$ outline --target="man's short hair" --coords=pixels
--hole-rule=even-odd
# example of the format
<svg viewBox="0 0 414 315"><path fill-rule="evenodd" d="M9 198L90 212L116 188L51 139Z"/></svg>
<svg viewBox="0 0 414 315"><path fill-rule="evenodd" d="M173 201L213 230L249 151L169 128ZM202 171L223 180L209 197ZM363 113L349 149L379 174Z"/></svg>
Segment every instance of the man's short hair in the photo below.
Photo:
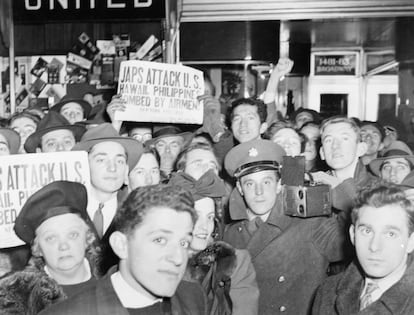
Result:
<svg viewBox="0 0 414 315"><path fill-rule="evenodd" d="M326 119L321 123L320 129L321 137L323 136L323 133L327 127L327 126L338 123L346 123L350 125L351 127L355 132L356 133L358 142L362 141L361 140L361 133L359 125L358 125L354 119L346 117L347 116L334 116Z"/></svg>
<svg viewBox="0 0 414 315"><path fill-rule="evenodd" d="M268 139L271 140L274 135L279 131L282 129L289 128L294 130L295 132L296 130L293 123L289 121L285 120L280 120L278 121L272 122L268 127L266 131L263 136L264 139Z"/></svg>
<svg viewBox="0 0 414 315"><path fill-rule="evenodd" d="M352 223L355 225L358 219L359 211L362 208L366 206L378 208L389 205L399 205L406 212L408 224L409 234L414 233L414 205L407 197L402 187L391 183L386 183L382 181L378 181L362 190L358 195L356 199L355 206L351 213Z"/></svg>
<svg viewBox="0 0 414 315"><path fill-rule="evenodd" d="M371 126L378 130L378 131L380 134L381 142L383 141L386 135L385 131L383 126L377 122L371 121L366 121L366 120L361 122L361 128L365 126Z"/></svg>
<svg viewBox="0 0 414 315"><path fill-rule="evenodd" d="M160 184L152 186L140 187L135 189L130 193L120 209L117 212L114 218L115 230L123 233L128 236L132 235L136 227L142 223L147 213L156 208L163 207L173 209L179 212L186 212L190 214L194 224L198 216L197 215L194 209L194 201L191 193L183 188L178 186L173 186L166 184Z"/></svg>
<svg viewBox="0 0 414 315"><path fill-rule="evenodd" d="M219 170L220 172L221 170L221 166L219 162L218 161L217 155L214 148L210 145L206 143L201 143L197 142L191 144L181 151L178 156L176 162L176 166L175 168L178 172L179 170L184 171L184 170L186 166L188 153L194 150L199 149L207 151L212 152L216 158L218 164Z"/></svg>
<svg viewBox="0 0 414 315"><path fill-rule="evenodd" d="M261 124L262 123L266 122L267 116L267 107L265 103L262 100L253 98L240 98L232 102L231 106L230 115L230 123L233 119L233 115L234 109L241 105L249 105L257 107L257 111L260 119Z"/></svg>

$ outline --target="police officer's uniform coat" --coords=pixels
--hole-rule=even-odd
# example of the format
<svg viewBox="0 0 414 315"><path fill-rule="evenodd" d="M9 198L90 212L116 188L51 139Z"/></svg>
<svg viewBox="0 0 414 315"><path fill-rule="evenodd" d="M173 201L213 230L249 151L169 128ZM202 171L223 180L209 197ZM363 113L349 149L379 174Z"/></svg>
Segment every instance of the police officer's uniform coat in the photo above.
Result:
<svg viewBox="0 0 414 315"><path fill-rule="evenodd" d="M261 224L251 237L247 229L248 222L245 203L236 189L232 193L230 201L230 215L233 223L226 226L224 240L237 248L247 248L250 253L254 267L260 292L259 307L259 314L289 314L300 315L309 313L314 295L317 288L327 276L327 270L330 262L338 261L343 258L343 245L345 241L345 233L342 227L335 218L320 217L303 219L287 216L282 213L280 198L276 202L267 221Z"/></svg>

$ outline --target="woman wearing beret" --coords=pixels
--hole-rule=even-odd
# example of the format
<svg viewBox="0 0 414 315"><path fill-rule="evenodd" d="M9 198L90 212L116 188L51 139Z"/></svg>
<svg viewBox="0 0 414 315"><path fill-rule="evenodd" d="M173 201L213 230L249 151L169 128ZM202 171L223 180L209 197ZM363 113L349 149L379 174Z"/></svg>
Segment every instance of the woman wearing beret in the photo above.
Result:
<svg viewBox="0 0 414 315"><path fill-rule="evenodd" d="M36 314L47 306L80 292L86 286L93 282L98 273L95 267L97 265L98 249L95 245L95 235L90 228L88 222L90 221L86 212L87 196L86 188L82 184L65 181L56 181L45 186L35 193L27 200L16 219L14 228L16 235L26 243L31 245L32 257L24 270L13 273L0 280L0 309L7 314Z"/></svg>
<svg viewBox="0 0 414 315"><path fill-rule="evenodd" d="M190 245L190 258L188 263L187 270L184 280L199 282L205 291L208 301L208 314L225 315L229 314L248 315L258 314L258 302L259 292L256 281L255 271L247 251L235 249L230 245L219 240L220 234L216 232L221 230L217 214L219 210L221 197L225 194L225 187L223 182L211 168L197 180L189 174L182 172L175 173L169 183L173 185L178 185L191 191L195 202L195 207L198 217L193 230L193 239Z"/></svg>

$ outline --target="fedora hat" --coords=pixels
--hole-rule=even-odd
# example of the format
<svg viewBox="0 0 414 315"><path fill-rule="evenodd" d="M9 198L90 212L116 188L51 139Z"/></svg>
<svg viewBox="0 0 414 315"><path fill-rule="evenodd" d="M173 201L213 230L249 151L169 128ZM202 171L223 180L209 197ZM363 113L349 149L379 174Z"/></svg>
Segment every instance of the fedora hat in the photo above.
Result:
<svg viewBox="0 0 414 315"><path fill-rule="evenodd" d="M85 186L79 183L67 181L55 181L43 187L28 198L18 215L15 221L14 230L17 236L29 245L35 237L36 229L46 220L55 216L71 213L77 214L87 222L89 221L86 209L87 205L87 192Z"/></svg>
<svg viewBox="0 0 414 315"><path fill-rule="evenodd" d="M86 129L89 129L97 126L103 123L107 123L111 121L107 117L106 108L98 105L96 106L95 106L91 112L91 113L87 120L84 120L76 122L75 125L80 125L86 127ZM94 109L96 109L98 107L99 111L95 113L93 113Z"/></svg>
<svg viewBox="0 0 414 315"><path fill-rule="evenodd" d="M54 111L59 113L63 106L69 103L75 103L79 104L82 108L84 112L84 118L87 118L89 115L92 109L92 106L86 101L82 99L78 98L69 98L63 97L60 102L57 103L50 108L51 111Z"/></svg>
<svg viewBox="0 0 414 315"><path fill-rule="evenodd" d="M66 129L72 131L77 142L79 141L86 130L85 127L78 125L72 125L60 114L56 112L52 111L43 117L38 124L36 130L33 134L28 137L24 145L26 152L31 153L35 153L37 148L41 146L41 140L42 136L49 132L56 130Z"/></svg>
<svg viewBox="0 0 414 315"><path fill-rule="evenodd" d="M412 152L408 146L404 142L400 141L394 141L383 153L380 157L373 160L369 165L371 170L376 176L380 176L380 170L382 165L386 160L394 158L403 158L410 162L414 166L414 156Z"/></svg>
<svg viewBox="0 0 414 315"><path fill-rule="evenodd" d="M17 154L19 150L20 144L20 137L18 133L12 129L8 128L0 128L0 134L7 140L10 153L11 154Z"/></svg>
<svg viewBox="0 0 414 315"><path fill-rule="evenodd" d="M120 136L119 134L110 123L103 123L86 131L81 140L72 149L72 151L85 151L89 152L92 147L97 144L103 142L115 142L121 144L124 148L126 152L127 156L127 163L130 169L130 170L138 163L139 159L142 154L144 150L143 145L135 139Z"/></svg>
<svg viewBox="0 0 414 315"><path fill-rule="evenodd" d="M149 147L155 145L156 142L161 139L167 137L176 136L180 136L183 138L184 146L188 145L191 141L194 135L190 132L183 132L178 126L172 125L155 125L154 127L153 134L153 138L145 142L145 145Z"/></svg>

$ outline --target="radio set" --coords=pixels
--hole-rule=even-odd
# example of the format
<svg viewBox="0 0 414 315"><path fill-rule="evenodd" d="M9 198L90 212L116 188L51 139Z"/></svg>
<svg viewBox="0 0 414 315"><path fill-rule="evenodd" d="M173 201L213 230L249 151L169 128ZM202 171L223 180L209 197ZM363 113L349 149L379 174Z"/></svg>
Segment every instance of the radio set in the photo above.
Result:
<svg viewBox="0 0 414 315"><path fill-rule="evenodd" d="M310 181L305 181L305 160L303 156L293 157L284 156L283 159L283 165L281 169L281 173L282 193L284 212L286 215L306 218L309 217L330 216L332 212L331 190L329 185L314 183L311 175L309 173Z"/></svg>

